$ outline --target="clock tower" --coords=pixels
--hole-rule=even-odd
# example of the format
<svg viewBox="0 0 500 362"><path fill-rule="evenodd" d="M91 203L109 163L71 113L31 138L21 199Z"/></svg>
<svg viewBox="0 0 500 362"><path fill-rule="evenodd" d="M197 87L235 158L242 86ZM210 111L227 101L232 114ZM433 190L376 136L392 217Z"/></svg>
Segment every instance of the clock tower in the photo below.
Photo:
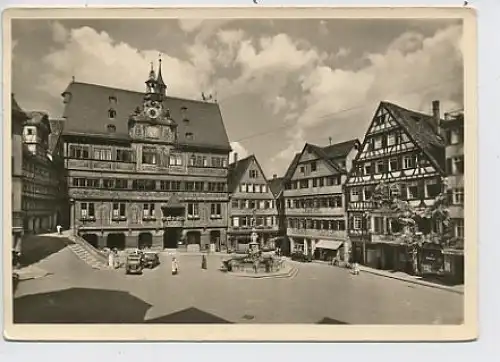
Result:
<svg viewBox="0 0 500 362"><path fill-rule="evenodd" d="M163 80L161 72L161 58L159 64L158 76L157 78L152 64L146 84L146 91L144 95L142 105L137 107L135 111L129 118L129 133L132 138L139 139L143 139L156 140L160 142L174 143L177 138L177 123L170 117L170 112L165 106L166 90L166 86Z"/></svg>

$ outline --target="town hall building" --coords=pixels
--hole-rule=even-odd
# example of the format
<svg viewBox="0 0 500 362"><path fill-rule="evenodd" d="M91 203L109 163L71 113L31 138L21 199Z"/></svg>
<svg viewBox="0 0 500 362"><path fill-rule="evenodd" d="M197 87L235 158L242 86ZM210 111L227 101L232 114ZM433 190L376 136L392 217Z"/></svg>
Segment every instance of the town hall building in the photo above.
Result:
<svg viewBox="0 0 500 362"><path fill-rule="evenodd" d="M228 159L231 150L218 103L185 99L167 96L167 87L163 80L160 61L158 74L151 68L144 93L72 81L62 95L65 103L64 116L66 120L62 136L64 143L64 158L71 211L71 229L98 248L184 248L188 250L202 250L218 247L226 242L228 195L227 185Z"/></svg>

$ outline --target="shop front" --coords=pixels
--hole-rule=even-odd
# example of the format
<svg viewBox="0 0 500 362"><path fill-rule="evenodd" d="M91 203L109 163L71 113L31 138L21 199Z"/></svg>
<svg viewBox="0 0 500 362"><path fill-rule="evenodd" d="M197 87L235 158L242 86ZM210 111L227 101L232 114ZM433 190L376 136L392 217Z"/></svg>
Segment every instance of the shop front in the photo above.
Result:
<svg viewBox="0 0 500 362"><path fill-rule="evenodd" d="M449 282L455 284L464 284L464 249L453 249L443 249L444 269L444 275Z"/></svg>
<svg viewBox="0 0 500 362"><path fill-rule="evenodd" d="M314 260L331 261L337 257L341 260L344 260L343 249L344 245L344 241L330 240L317 240L315 245L314 256Z"/></svg>
<svg viewBox="0 0 500 362"><path fill-rule="evenodd" d="M444 266L444 262L442 249L439 244L426 243L422 247L420 251L420 256L419 260L420 268L420 273L423 275L434 275L443 273Z"/></svg>

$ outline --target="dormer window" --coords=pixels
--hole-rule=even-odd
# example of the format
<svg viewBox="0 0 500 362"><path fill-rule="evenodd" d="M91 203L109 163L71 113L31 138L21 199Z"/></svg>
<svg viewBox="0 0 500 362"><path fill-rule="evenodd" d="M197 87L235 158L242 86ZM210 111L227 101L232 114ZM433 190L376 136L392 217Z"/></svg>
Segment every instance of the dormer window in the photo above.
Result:
<svg viewBox="0 0 500 362"><path fill-rule="evenodd" d="M109 124L108 123L107 128L108 133L115 133L116 131L116 126L111 124Z"/></svg>
<svg viewBox="0 0 500 362"><path fill-rule="evenodd" d="M182 120L186 122L189 122L187 111L188 111L187 107L184 106L180 109Z"/></svg>
<svg viewBox="0 0 500 362"><path fill-rule="evenodd" d="M109 96L109 102L111 105L115 105L117 103L117 99L116 96Z"/></svg>
<svg viewBox="0 0 500 362"><path fill-rule="evenodd" d="M66 104L70 102L71 98L71 93L69 92L65 92L62 94L63 98L63 103L65 103Z"/></svg>
<svg viewBox="0 0 500 362"><path fill-rule="evenodd" d="M188 140L192 140L193 138L194 137L192 132L187 132L186 135L186 139Z"/></svg>
<svg viewBox="0 0 500 362"><path fill-rule="evenodd" d="M116 117L116 111L113 109L109 109L108 112L108 118L113 119Z"/></svg>

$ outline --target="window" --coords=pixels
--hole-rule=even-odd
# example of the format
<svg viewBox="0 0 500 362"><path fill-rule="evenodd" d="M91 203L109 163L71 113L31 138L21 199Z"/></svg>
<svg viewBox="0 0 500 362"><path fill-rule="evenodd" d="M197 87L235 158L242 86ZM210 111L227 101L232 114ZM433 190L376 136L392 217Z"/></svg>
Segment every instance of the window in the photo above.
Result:
<svg viewBox="0 0 500 362"><path fill-rule="evenodd" d="M186 140L193 140L193 136L194 137L192 132L186 132L185 136L186 138Z"/></svg>
<svg viewBox="0 0 500 362"><path fill-rule="evenodd" d="M372 188L370 187L365 187L363 191L364 200L367 201L369 201L371 199L372 195L373 191L372 193Z"/></svg>
<svg viewBox="0 0 500 362"><path fill-rule="evenodd" d="M345 220L338 220L338 230L343 231L346 229Z"/></svg>
<svg viewBox="0 0 500 362"><path fill-rule="evenodd" d="M193 155L189 158L189 166L195 166L196 161L196 157L197 156Z"/></svg>
<svg viewBox="0 0 500 362"><path fill-rule="evenodd" d="M300 180L300 188L308 188L309 184L308 186L308 180Z"/></svg>
<svg viewBox="0 0 500 362"><path fill-rule="evenodd" d="M93 153L94 156L93 159L98 160L112 160L111 149L95 148L94 148Z"/></svg>
<svg viewBox="0 0 500 362"><path fill-rule="evenodd" d="M261 187L261 191L262 193L266 193L268 192L267 185L262 185Z"/></svg>
<svg viewBox="0 0 500 362"><path fill-rule="evenodd" d="M85 159L89 159L89 146L71 145L70 147L70 158Z"/></svg>
<svg viewBox="0 0 500 362"><path fill-rule="evenodd" d="M261 185L254 185L254 192L259 193L261 193Z"/></svg>
<svg viewBox="0 0 500 362"><path fill-rule="evenodd" d="M244 193L248 192L247 191L247 184L243 183L245 184L241 184L240 187L240 191Z"/></svg>
<svg viewBox="0 0 500 362"><path fill-rule="evenodd" d="M186 181L185 183L186 191L194 191L194 184L196 184L192 181Z"/></svg>
<svg viewBox="0 0 500 362"><path fill-rule="evenodd" d="M455 157L451 159L452 165L452 174L464 174L464 156L459 156L461 157Z"/></svg>
<svg viewBox="0 0 500 362"><path fill-rule="evenodd" d="M404 169L414 168L416 162L414 154L410 156L404 156L403 161L403 165Z"/></svg>
<svg viewBox="0 0 500 362"><path fill-rule="evenodd" d="M172 166L182 166L182 156L179 154L172 153L169 157L169 165Z"/></svg>
<svg viewBox="0 0 500 362"><path fill-rule="evenodd" d="M126 179L115 179L115 183L114 181L115 187L117 189L127 189L128 187L128 180Z"/></svg>
<svg viewBox="0 0 500 362"><path fill-rule="evenodd" d="M232 208L237 208L235 209L239 208L239 201L237 200L233 200L232 203Z"/></svg>
<svg viewBox="0 0 500 362"><path fill-rule="evenodd" d="M199 218L199 204L195 203L188 203L187 213L187 217L191 219L194 219Z"/></svg>
<svg viewBox="0 0 500 362"><path fill-rule="evenodd" d="M465 234L464 233L464 219L455 219L455 236L458 237L463 238Z"/></svg>
<svg viewBox="0 0 500 362"><path fill-rule="evenodd" d="M372 167L371 163L365 163L364 166L364 175L371 175L371 171Z"/></svg>
<svg viewBox="0 0 500 362"><path fill-rule="evenodd" d="M411 200L412 199L417 199L419 198L419 194L418 185L416 182L412 182L407 184L407 198Z"/></svg>
<svg viewBox="0 0 500 362"><path fill-rule="evenodd" d="M221 212L222 206L222 204L220 203L212 203L211 206L211 218L221 218L222 210Z"/></svg>
<svg viewBox="0 0 500 362"><path fill-rule="evenodd" d="M317 178L313 178L315 179L312 179L313 185L313 187L317 187L318 185L318 181L317 183L318 179Z"/></svg>
<svg viewBox="0 0 500 362"><path fill-rule="evenodd" d="M132 150L118 149L116 151L116 159L117 161L126 162L131 162L133 161L132 154Z"/></svg>
<svg viewBox="0 0 500 362"><path fill-rule="evenodd" d="M133 180L132 187L135 190L149 190L147 191L155 190L156 188L156 181L154 180L150 180L140 179L138 180Z"/></svg>
<svg viewBox="0 0 500 362"><path fill-rule="evenodd" d="M257 170L249 170L249 177L252 178L257 178L258 176L258 174Z"/></svg>
<svg viewBox="0 0 500 362"><path fill-rule="evenodd" d="M235 227L239 227L239 217L233 217L232 220L232 226Z"/></svg>
<svg viewBox="0 0 500 362"><path fill-rule="evenodd" d="M376 173L384 173L385 171L385 162L384 160L380 160L376 162Z"/></svg>
<svg viewBox="0 0 500 362"><path fill-rule="evenodd" d="M376 234L383 234L384 230L384 218L382 217L373 217L373 222L374 228L373 232Z"/></svg>
<svg viewBox="0 0 500 362"><path fill-rule="evenodd" d="M156 165L158 162L158 158L157 151L155 148L149 147L143 147L142 152L142 162L143 164L147 164Z"/></svg>
<svg viewBox="0 0 500 362"><path fill-rule="evenodd" d="M410 140L407 134L405 133L401 133L400 135L401 143L406 143L410 142Z"/></svg>
<svg viewBox="0 0 500 362"><path fill-rule="evenodd" d="M72 186L77 187L85 187L86 185L86 179L84 178L73 178L72 181Z"/></svg>
<svg viewBox="0 0 500 362"><path fill-rule="evenodd" d="M464 188L456 188L452 190L453 199L452 197L452 203L458 205L463 205L464 203Z"/></svg>
<svg viewBox="0 0 500 362"><path fill-rule="evenodd" d="M380 137L375 137L374 140L374 149L378 149L382 148L382 138Z"/></svg>
<svg viewBox="0 0 500 362"><path fill-rule="evenodd" d="M436 181L438 180L426 180L426 187L427 197L433 198L437 196L441 193L441 185Z"/></svg>
<svg viewBox="0 0 500 362"><path fill-rule="evenodd" d="M395 171L399 169L399 160L396 158L391 158L389 162L389 166L390 170L388 171Z"/></svg>
<svg viewBox="0 0 500 362"><path fill-rule="evenodd" d="M103 188L108 189L113 189L114 187L115 180L113 179L103 179Z"/></svg>
<svg viewBox="0 0 500 362"><path fill-rule="evenodd" d="M227 162L226 158L220 157L212 157L211 160L211 166L213 167L220 168L225 167L227 166Z"/></svg>
<svg viewBox="0 0 500 362"><path fill-rule="evenodd" d="M116 117L116 111L113 109L109 109L108 112L108 118L113 119Z"/></svg>
<svg viewBox="0 0 500 362"><path fill-rule="evenodd" d="M121 219L125 219L126 215L126 204L124 203L113 203L112 213L112 217L114 220Z"/></svg>
<svg viewBox="0 0 500 362"><path fill-rule="evenodd" d="M390 146L395 145L396 143L396 135L393 133L389 133L387 136L387 145Z"/></svg>
<svg viewBox="0 0 500 362"><path fill-rule="evenodd" d="M88 178L90 179L86 179L86 186L90 188L98 188L100 185L100 179L94 178Z"/></svg>
<svg viewBox="0 0 500 362"><path fill-rule="evenodd" d="M115 133L116 131L116 126L112 124L109 124L105 127L107 127L107 132L110 133Z"/></svg>
<svg viewBox="0 0 500 362"><path fill-rule="evenodd" d="M362 228L362 221L361 217L357 216L354 216L353 219L353 229L356 230L361 230Z"/></svg>
<svg viewBox="0 0 500 362"><path fill-rule="evenodd" d="M360 200L359 190L354 188L350 190L350 201L355 202Z"/></svg>
<svg viewBox="0 0 500 362"><path fill-rule="evenodd" d="M305 169L304 166L301 166L300 168L300 172L303 173L305 173Z"/></svg>
<svg viewBox="0 0 500 362"><path fill-rule="evenodd" d="M331 176L327 178L327 186L339 185L340 183L340 176Z"/></svg>
<svg viewBox="0 0 500 362"><path fill-rule="evenodd" d="M143 218L145 219L154 218L155 206L155 204L153 203L145 203L143 206Z"/></svg>
<svg viewBox="0 0 500 362"><path fill-rule="evenodd" d="M460 129L454 129L449 131L448 134L448 141L450 145L453 145L462 143L464 138L463 137L463 128L458 128Z"/></svg>
<svg viewBox="0 0 500 362"><path fill-rule="evenodd" d="M313 172L317 170L317 165L315 161L314 161L312 162L311 163L311 171Z"/></svg>

